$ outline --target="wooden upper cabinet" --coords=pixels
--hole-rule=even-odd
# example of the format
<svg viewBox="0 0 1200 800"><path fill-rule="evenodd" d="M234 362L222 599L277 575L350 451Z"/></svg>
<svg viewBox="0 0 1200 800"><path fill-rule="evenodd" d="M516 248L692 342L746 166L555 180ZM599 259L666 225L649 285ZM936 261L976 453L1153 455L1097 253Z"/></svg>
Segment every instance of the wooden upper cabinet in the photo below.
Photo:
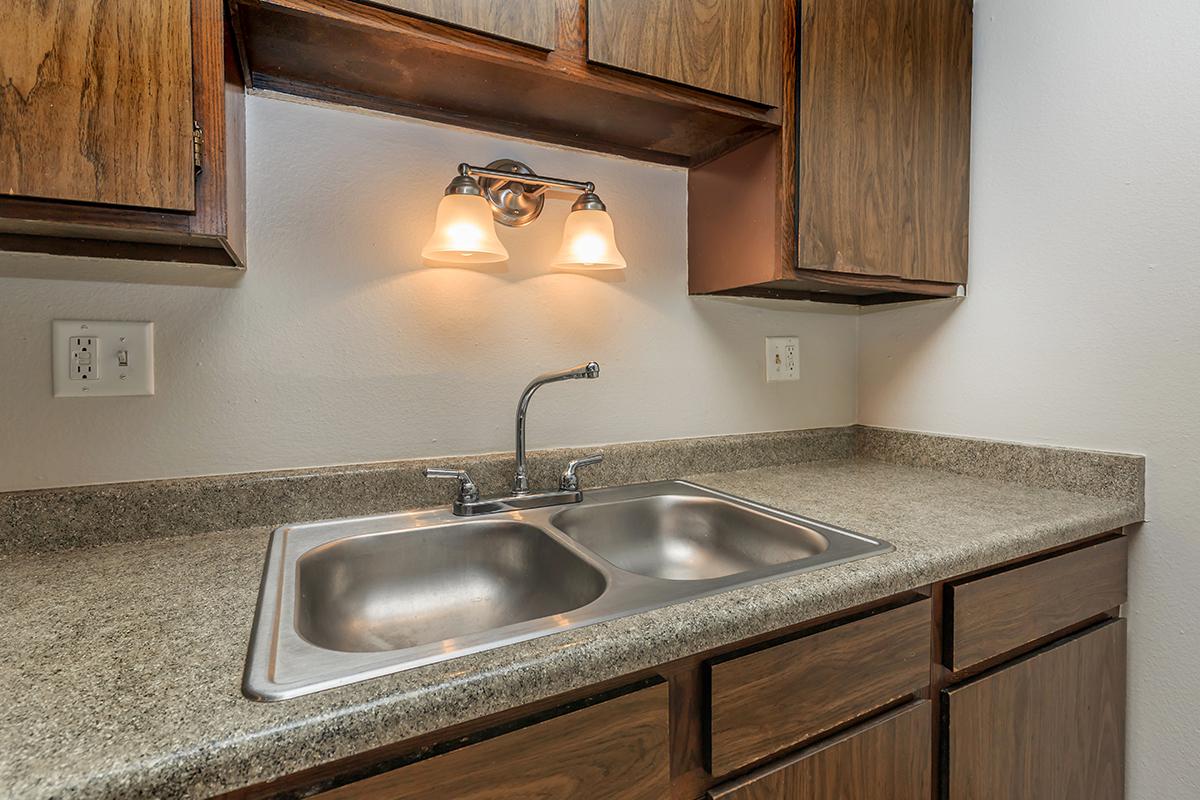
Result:
<svg viewBox="0 0 1200 800"><path fill-rule="evenodd" d="M784 16L780 0L588 0L588 60L769 106L780 106L782 91L782 45Z"/></svg>
<svg viewBox="0 0 1200 800"><path fill-rule="evenodd" d="M454 125L681 166L703 163L781 126L780 109L713 92L745 93L738 86L762 79L747 60L756 49L766 61L780 31L731 34L717 16L754 28L739 9L764 3L767 18L776 19L778 0L703 0L722 14L675 20L671 27L680 37L674 45L664 37L625 42L627 36L643 37L646 18L670 11L670 5L652 0L423 0L229 0L235 35L249 86L427 119ZM673 83L589 62L589 47L596 58L598 33L615 48L631 47L634 54L649 40L653 57L673 65L681 55L695 56L692 40L711 54L698 74L669 73ZM736 63L726 57L725 35L741 36ZM763 85L775 85L780 66L774 63L774 78Z"/></svg>
<svg viewBox="0 0 1200 800"><path fill-rule="evenodd" d="M971 4L962 0L803 0L800 41L800 106L798 110L798 267L957 284L966 282L970 92L971 88Z"/></svg>
<svg viewBox="0 0 1200 800"><path fill-rule="evenodd" d="M551 51L556 46L556 27L555 0L376 0L379 4L418 15Z"/></svg>
<svg viewBox="0 0 1200 800"><path fill-rule="evenodd" d="M6 3L0 41L0 190L7 195L179 210L194 209L192 60L190 0L82 2L78 0L21 1Z"/></svg>
<svg viewBox="0 0 1200 800"><path fill-rule="evenodd" d="M947 726L945 746L948 760L946 795L948 800L976 800L980 798L1037 798L1041 800L1120 800L1124 797L1125 649L1125 621L1120 618L945 693Z"/></svg>
<svg viewBox="0 0 1200 800"><path fill-rule="evenodd" d="M0 275L223 284L237 279L244 265L244 120L242 83L228 36L223 0L19 0L2 4L0 31L0 250L108 258L103 266L79 261L0 259ZM162 262L187 263L188 270L164 270ZM217 269L192 269L195 264Z"/></svg>
<svg viewBox="0 0 1200 800"><path fill-rule="evenodd" d="M954 295L967 280L972 14L971 0L781 0L781 5L797 14L798 41L784 37L784 63L795 63L795 89L783 92L783 130L693 169L689 177L689 289L693 294L718 293L867 304Z"/></svg>

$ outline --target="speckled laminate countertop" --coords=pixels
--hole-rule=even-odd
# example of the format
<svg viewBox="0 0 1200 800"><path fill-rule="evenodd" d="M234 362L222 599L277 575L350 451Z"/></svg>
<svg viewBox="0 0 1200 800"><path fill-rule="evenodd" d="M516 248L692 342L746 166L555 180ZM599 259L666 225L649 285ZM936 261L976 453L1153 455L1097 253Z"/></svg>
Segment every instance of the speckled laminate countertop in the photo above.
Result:
<svg viewBox="0 0 1200 800"><path fill-rule="evenodd" d="M888 540L897 548L889 554L770 582L281 703L255 703L241 696L240 684L269 529L252 528L60 552L0 557L0 622L5 642L0 660L0 797L200 797L258 782L543 698L1138 521L1143 517L1139 501L1082 495L869 460L842 459L688 477L698 483Z"/></svg>

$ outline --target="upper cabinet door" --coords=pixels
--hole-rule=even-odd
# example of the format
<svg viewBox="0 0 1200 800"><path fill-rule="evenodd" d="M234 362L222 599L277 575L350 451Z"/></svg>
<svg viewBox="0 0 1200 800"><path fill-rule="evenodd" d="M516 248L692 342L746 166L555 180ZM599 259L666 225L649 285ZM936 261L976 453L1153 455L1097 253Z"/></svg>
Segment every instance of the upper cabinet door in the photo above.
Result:
<svg viewBox="0 0 1200 800"><path fill-rule="evenodd" d="M782 4L777 0L588 0L588 60L771 106L780 106L782 91Z"/></svg>
<svg viewBox="0 0 1200 800"><path fill-rule="evenodd" d="M428 18L552 51L556 45L556 27L555 0L376 0L382 4Z"/></svg>
<svg viewBox="0 0 1200 800"><path fill-rule="evenodd" d="M191 0L18 0L4 4L4 21L0 28L0 195L189 211L195 208L195 176L193 158Z"/></svg>
<svg viewBox="0 0 1200 800"><path fill-rule="evenodd" d="M947 284L965 284L967 276L972 28L971 0L802 0L797 148L799 161L798 236L798 267Z"/></svg>

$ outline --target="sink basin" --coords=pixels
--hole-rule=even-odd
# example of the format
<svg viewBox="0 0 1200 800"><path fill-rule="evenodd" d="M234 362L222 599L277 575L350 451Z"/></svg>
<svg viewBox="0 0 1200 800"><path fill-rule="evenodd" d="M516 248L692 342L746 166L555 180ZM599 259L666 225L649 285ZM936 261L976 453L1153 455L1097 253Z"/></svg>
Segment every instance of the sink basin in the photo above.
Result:
<svg viewBox="0 0 1200 800"><path fill-rule="evenodd" d="M585 491L582 503L462 518L443 509L283 526L272 533L243 681L243 693L257 700L280 700L434 663L882 553L893 548L885 542L682 481L669 481Z"/></svg>
<svg viewBox="0 0 1200 800"><path fill-rule="evenodd" d="M718 498L669 494L600 504L576 506L553 515L551 523L586 548L624 570L646 576L672 580L698 580L722 577L814 556L827 550L830 542L813 528Z"/></svg>
<svg viewBox="0 0 1200 800"><path fill-rule="evenodd" d="M313 644L331 650L357 652L400 650L449 640L534 619L568 612L597 599L606 585L602 573L534 526L506 520L442 525L406 532L347 538L315 548L297 560L299 592L295 626L300 635Z"/></svg>

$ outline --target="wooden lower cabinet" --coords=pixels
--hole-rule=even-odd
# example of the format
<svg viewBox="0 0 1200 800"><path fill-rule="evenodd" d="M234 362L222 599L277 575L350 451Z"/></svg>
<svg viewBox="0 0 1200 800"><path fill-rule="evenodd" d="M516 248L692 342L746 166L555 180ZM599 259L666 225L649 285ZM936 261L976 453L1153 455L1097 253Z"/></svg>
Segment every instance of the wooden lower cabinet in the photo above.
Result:
<svg viewBox="0 0 1200 800"><path fill-rule="evenodd" d="M984 576L953 582L946 587L948 607L952 610L953 643L947 665L957 672L1054 634L1082 621L1101 615L1123 604L1127 595L1127 541L1123 536L1111 540Z"/></svg>
<svg viewBox="0 0 1200 800"><path fill-rule="evenodd" d="M1032 800L1119 800L1123 797L1124 753L1126 622L1119 618L945 692L948 771L946 797L950 800L982 800L986 798L1028 798Z"/></svg>
<svg viewBox="0 0 1200 800"><path fill-rule="evenodd" d="M711 666L711 772L716 778L790 748L928 688L930 676L931 602L926 599L716 663Z"/></svg>
<svg viewBox="0 0 1200 800"><path fill-rule="evenodd" d="M234 791L225 800L290 797L480 800L954 800L1119 800L1123 797L1126 623L1115 606L1124 599L1126 541L1108 534L1077 545L1048 551L748 638L494 715ZM956 671L951 654L964 654L969 666Z"/></svg>
<svg viewBox="0 0 1200 800"><path fill-rule="evenodd" d="M852 729L846 733L767 766L741 779L711 790L708 796L714 800L928 800L932 792L931 703L921 700Z"/></svg>
<svg viewBox="0 0 1200 800"><path fill-rule="evenodd" d="M670 795L668 685L664 683L642 689L500 735L317 795L325 800L364 799L410 800L437 798L460 800L660 800Z"/></svg>

